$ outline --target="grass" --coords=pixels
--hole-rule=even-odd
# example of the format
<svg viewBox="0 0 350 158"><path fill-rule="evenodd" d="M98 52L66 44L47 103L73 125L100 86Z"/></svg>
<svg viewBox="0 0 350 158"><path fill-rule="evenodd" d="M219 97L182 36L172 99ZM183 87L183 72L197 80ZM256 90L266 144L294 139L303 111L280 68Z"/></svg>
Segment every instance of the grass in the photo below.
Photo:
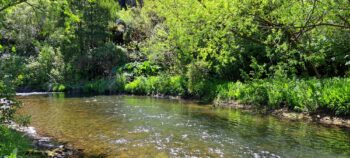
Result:
<svg viewBox="0 0 350 158"><path fill-rule="evenodd" d="M185 81L181 76L171 76L173 77L165 76L152 76L147 78L142 76L141 77L137 77L134 81L130 82L125 85L125 90L127 93L134 94L143 94L150 95L161 94L168 95L183 96L186 94Z"/></svg>
<svg viewBox="0 0 350 158"><path fill-rule="evenodd" d="M261 106L265 106L271 109L276 109L286 107L292 110L296 111L313 113L314 112L326 112L334 115L345 116L350 116L350 78L333 78L329 79L313 79L305 80L295 79L265 80L258 80L245 83L237 82L229 82L218 86L217 91L217 100L236 100L245 103Z"/></svg>
<svg viewBox="0 0 350 158"><path fill-rule="evenodd" d="M17 149L17 157L27 157L26 152L31 149L32 149L31 142L31 140L30 140L23 135L23 134L10 129L2 125L0 125L0 157L4 157L7 155L11 155L15 149L16 151Z"/></svg>

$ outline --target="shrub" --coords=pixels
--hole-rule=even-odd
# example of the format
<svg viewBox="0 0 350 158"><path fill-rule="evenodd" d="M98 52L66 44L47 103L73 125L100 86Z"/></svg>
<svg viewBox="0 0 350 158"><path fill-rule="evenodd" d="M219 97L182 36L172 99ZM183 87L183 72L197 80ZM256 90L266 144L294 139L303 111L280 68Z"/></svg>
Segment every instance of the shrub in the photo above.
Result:
<svg viewBox="0 0 350 158"><path fill-rule="evenodd" d="M274 79L256 80L245 83L238 82L234 83L234 82L223 83L218 86L218 92L216 98L218 100L236 100L241 102L263 106L272 109L287 107L292 110L309 112L324 111L329 111L335 115L350 115L350 78L343 79L333 78L331 79L324 79L320 80L316 79L303 80L295 79Z"/></svg>
<svg viewBox="0 0 350 158"><path fill-rule="evenodd" d="M66 86L62 84L57 84L53 86L52 91L57 92L64 92L66 90Z"/></svg>
<svg viewBox="0 0 350 158"><path fill-rule="evenodd" d="M216 92L216 87L213 82L209 80L208 63L207 63L203 61L197 61L192 63L188 66L188 70L186 76L188 78L187 87L190 94L196 97L203 98L209 101L209 97L213 94L211 93Z"/></svg>
<svg viewBox="0 0 350 158"><path fill-rule="evenodd" d="M157 75L160 69L161 68L157 65L148 61L144 61L146 62L134 62L128 63L118 69L119 72L127 72L131 74L133 76L148 76Z"/></svg>
<svg viewBox="0 0 350 158"><path fill-rule="evenodd" d="M27 59L28 64L27 64L24 81L23 85L29 86L36 89L38 88L43 90L47 89L48 85L55 84L62 82L64 78L63 75L65 64L63 60L63 56L60 50L61 49L56 49L51 46L45 44L41 46L39 46L40 51L38 55L38 57L31 57Z"/></svg>
<svg viewBox="0 0 350 158"><path fill-rule="evenodd" d="M127 79L126 74L116 74L115 79L114 87L113 87L116 91L117 92L124 92L125 90L125 86L127 82Z"/></svg>
<svg viewBox="0 0 350 158"><path fill-rule="evenodd" d="M169 94L174 95L184 96L186 93L186 84L187 84L185 79L181 76L174 76L170 77L170 82L169 86L170 90L169 89Z"/></svg>
<svg viewBox="0 0 350 158"><path fill-rule="evenodd" d="M109 73L116 73L112 71L115 66L119 66L125 64L127 60L127 50L113 43L109 42L110 43L105 43L105 44L94 49L89 52L92 56L87 59L89 61L88 65L91 66L87 68L89 68L89 73L93 72L93 74L87 74L90 75L95 75L91 77L112 75Z"/></svg>
<svg viewBox="0 0 350 158"><path fill-rule="evenodd" d="M147 94L146 87L146 78L142 76L138 77L133 81L125 85L125 91L132 94Z"/></svg>
<svg viewBox="0 0 350 158"><path fill-rule="evenodd" d="M165 75L163 76L153 76L147 77L147 78L142 76L137 78L133 81L125 85L125 91L132 94L136 94L153 95L157 94L170 95L183 96L186 94L186 90L185 85L186 83L183 77L179 76L172 76L170 77Z"/></svg>
<svg viewBox="0 0 350 158"><path fill-rule="evenodd" d="M108 81L106 80L101 79L99 80L93 81L85 83L83 86L83 92L85 93L94 92L92 93L97 93L101 94L107 92L108 90Z"/></svg>
<svg viewBox="0 0 350 158"><path fill-rule="evenodd" d="M338 115L350 115L350 79L348 78L344 79L334 78L335 79L327 80L323 80L323 85L322 92L320 97L320 101L322 105L322 108L326 109L330 109L333 112Z"/></svg>
<svg viewBox="0 0 350 158"><path fill-rule="evenodd" d="M17 151L16 155L19 156L24 156L29 157L32 155L25 155L28 150L31 149L31 141L25 137L20 133L12 130L2 125L0 125L0 157L7 155L11 155L13 153L14 149L17 149Z"/></svg>

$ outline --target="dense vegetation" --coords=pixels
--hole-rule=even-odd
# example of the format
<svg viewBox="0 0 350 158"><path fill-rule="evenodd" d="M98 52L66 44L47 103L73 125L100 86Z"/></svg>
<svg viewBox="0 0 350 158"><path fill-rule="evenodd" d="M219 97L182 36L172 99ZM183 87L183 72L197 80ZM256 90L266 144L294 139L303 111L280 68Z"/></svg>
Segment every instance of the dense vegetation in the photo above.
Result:
<svg viewBox="0 0 350 158"><path fill-rule="evenodd" d="M30 155L27 153L26 152L31 149L32 149L31 143L32 143L29 139L23 136L23 134L15 131L13 131L1 125L0 126L0 133L1 131L0 138L0 156L9 155L9 158L15 158L16 156L21 157L40 157L38 156Z"/></svg>
<svg viewBox="0 0 350 158"><path fill-rule="evenodd" d="M105 93L120 93L156 95L158 94L197 98L206 101L216 101L235 100L245 103L263 106L273 109L285 107L297 111L317 112L321 111L336 115L350 115L350 2L346 0L325 0L291 1L279 0L272 1L264 0L157 0L139 1L93 0L0 0L0 88L21 91L45 90L50 91L67 91Z"/></svg>

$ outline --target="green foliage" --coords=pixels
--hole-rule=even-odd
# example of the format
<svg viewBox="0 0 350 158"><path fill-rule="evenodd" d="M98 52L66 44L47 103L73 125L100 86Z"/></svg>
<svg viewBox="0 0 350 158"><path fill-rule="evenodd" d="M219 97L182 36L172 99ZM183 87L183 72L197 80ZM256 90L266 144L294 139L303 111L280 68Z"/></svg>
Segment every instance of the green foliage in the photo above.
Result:
<svg viewBox="0 0 350 158"><path fill-rule="evenodd" d="M13 98L15 94L14 92L14 88L10 85L7 85L3 82L5 81L0 80L0 125L6 122L11 121L14 117L16 110L20 107L20 103L14 100L14 98Z"/></svg>
<svg viewBox="0 0 350 158"><path fill-rule="evenodd" d="M15 102L11 99L7 100L6 98L6 101L9 101L14 103L6 104L6 103L4 104L0 103L0 124L6 123L10 121L14 118L16 110L18 109L20 104L16 102Z"/></svg>
<svg viewBox="0 0 350 158"><path fill-rule="evenodd" d="M17 115L16 117L15 115L14 121L20 125L23 126L27 127L30 123L31 121L31 116L29 115Z"/></svg>
<svg viewBox="0 0 350 158"><path fill-rule="evenodd" d="M188 67L188 71L186 75L188 79L188 88L190 93L195 95L196 96L203 96L206 89L207 89L208 79L208 73L209 75L208 68L208 63L200 61L190 64Z"/></svg>
<svg viewBox="0 0 350 158"><path fill-rule="evenodd" d="M336 115L350 115L349 101L350 102L349 78L342 79L338 78L333 78L331 79L327 79L319 80L315 79L305 80L288 79L278 80L277 79L271 80L260 80L244 83L239 82L233 83L227 83L219 85L217 97L218 100L238 100L244 103L254 104L264 106L266 106L271 109L275 109L285 107L297 111L314 112L321 111L330 113Z"/></svg>
<svg viewBox="0 0 350 158"><path fill-rule="evenodd" d="M0 87L0 97L12 96L16 89L63 91L77 90L81 92L104 93L124 93L154 95L158 94L187 96L209 101L214 99L235 100L268 107L272 109L286 107L293 110L310 112L325 110L337 115L349 115L349 78L350 72L350 44L349 4L348 0L299 1L295 0L285 1L274 1L260 0L252 1L230 0L161 0L145 1L143 8L132 8L121 11L116 0L63 0L59 1L43 0L17 1L2 0L0 8Z"/></svg>
<svg viewBox="0 0 350 158"><path fill-rule="evenodd" d="M83 92L88 93L88 92L92 92L96 93L103 94L109 91L109 90L113 90L109 87L111 86L113 81L105 80L101 79L99 80L93 81L85 83L83 87Z"/></svg>
<svg viewBox="0 0 350 158"><path fill-rule="evenodd" d="M63 81L63 75L64 67L65 63L64 63L62 55L59 49L56 49L51 46L47 45L43 45L42 47L41 45L40 51L37 58L33 58L33 57L28 59L28 64L25 71L26 72L25 79L24 83L28 86L35 87L39 87L42 89L48 89L45 87L49 87L49 85L55 84L59 83Z"/></svg>
<svg viewBox="0 0 350 158"><path fill-rule="evenodd" d="M125 91L125 86L127 82L127 78L126 74L116 74L115 78L114 89L116 92L120 93Z"/></svg>
<svg viewBox="0 0 350 158"><path fill-rule="evenodd" d="M52 91L57 92L64 92L66 89L65 85L61 84L57 84L53 86Z"/></svg>
<svg viewBox="0 0 350 158"><path fill-rule="evenodd" d="M2 125L0 125L0 157L7 156L5 155L10 155L9 157L17 156L21 157L25 156L25 155L28 150L31 149L31 141L22 134L18 132L11 130L7 128ZM14 149L17 149L17 152L14 152ZM30 156L28 155L26 155L26 156Z"/></svg>
<svg viewBox="0 0 350 158"><path fill-rule="evenodd" d="M342 79L336 78L332 80L325 80L322 82L323 88L322 86L322 91L320 95L320 103L322 108L326 108L332 110L335 114L340 115L349 115L350 113L350 95L349 97L350 91L350 79L348 78Z"/></svg>
<svg viewBox="0 0 350 158"><path fill-rule="evenodd" d="M89 52L85 62L86 62L85 68L90 72L89 76L93 76L92 77L100 75L109 76L107 75L112 75L112 70L114 67L123 65L126 61L127 60L126 53L127 53L125 49L112 43L105 43L105 45L98 47L97 47L90 52Z"/></svg>
<svg viewBox="0 0 350 158"><path fill-rule="evenodd" d="M8 156L5 156L5 158L17 158L17 149L18 148L14 149L12 153Z"/></svg>
<svg viewBox="0 0 350 158"><path fill-rule="evenodd" d="M147 95L160 95L158 94L165 95L184 96L186 93L186 87L185 89L186 84L184 79L180 76L167 76L163 75L165 76L153 76L147 77L147 78L142 76L137 78L133 81L125 85L125 91L132 94Z"/></svg>
<svg viewBox="0 0 350 158"><path fill-rule="evenodd" d="M1 53L0 56L0 92L4 93L8 93L6 94L0 94L0 96L6 96L11 95L14 93L15 87L21 85L24 79L25 75L24 71L25 67L26 66L22 64L24 61L22 57L16 56L6 55L1 57Z"/></svg>
<svg viewBox="0 0 350 158"><path fill-rule="evenodd" d="M186 81L187 82L184 77L180 76L173 76L168 79L169 81L170 79L168 87L165 87L169 89L165 91L172 95L185 96L187 92L186 83L187 85Z"/></svg>
<svg viewBox="0 0 350 158"><path fill-rule="evenodd" d="M15 92L12 86L8 86L7 84L9 84L1 80L0 81L0 98L3 97L12 97L15 93Z"/></svg>
<svg viewBox="0 0 350 158"><path fill-rule="evenodd" d="M141 76L139 77L138 77L133 81L125 85L125 88L126 92L134 94L147 94L146 87L146 78L142 76Z"/></svg>
<svg viewBox="0 0 350 158"><path fill-rule="evenodd" d="M157 75L160 70L160 68L159 66L155 64L150 62L151 61L145 61L143 62L131 62L126 64L122 67L120 67L118 71L119 73L123 72L127 72L132 76L144 76L151 75L149 76L156 75Z"/></svg>
<svg viewBox="0 0 350 158"><path fill-rule="evenodd" d="M350 6L347 1L335 2L331 0L302 2L298 1L236 1L226 0L210 1L206 0L202 1L191 0L187 1L156 0L145 4L141 10L137 9L120 12L121 17L134 29L133 33L147 38L139 44L150 60L173 72L186 72L186 67L194 62L202 61L208 63L207 67L211 77L227 80L244 78L240 73L253 75L260 78L274 75L275 71L283 69L288 77L297 74L320 77L325 76L344 76L348 68L344 65L348 62L344 59L349 52L346 45L349 41L349 24L347 18L350 13L344 6ZM328 14L323 14L326 9Z"/></svg>

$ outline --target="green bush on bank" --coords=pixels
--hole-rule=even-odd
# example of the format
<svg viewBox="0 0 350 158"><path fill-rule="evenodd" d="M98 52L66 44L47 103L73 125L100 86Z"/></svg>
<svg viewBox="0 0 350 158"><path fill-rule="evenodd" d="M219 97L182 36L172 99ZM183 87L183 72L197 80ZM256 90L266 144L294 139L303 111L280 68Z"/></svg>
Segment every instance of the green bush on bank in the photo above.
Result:
<svg viewBox="0 0 350 158"><path fill-rule="evenodd" d="M147 77L147 78L143 76L137 77L134 81L130 82L125 85L125 90L127 93L136 94L140 94L153 95L160 94L169 95L184 96L186 93L186 87L185 89L186 82L184 78L180 76L174 76L168 77L170 76L153 76Z"/></svg>
<svg viewBox="0 0 350 158"><path fill-rule="evenodd" d="M66 90L66 86L62 84L57 84L53 86L52 91L57 92L64 92Z"/></svg>
<svg viewBox="0 0 350 158"><path fill-rule="evenodd" d="M342 78L333 78L331 79L324 79L320 80L316 79L305 80L291 79L275 80L271 79L267 80L257 80L245 83L237 82L229 82L218 86L217 100L237 100L243 103L252 104L263 106L266 106L271 109L274 109L286 107L293 110L306 112L327 111L336 115L350 115L350 79L348 78L340 79Z"/></svg>
<svg viewBox="0 0 350 158"><path fill-rule="evenodd" d="M2 157L6 155L11 155L14 149L17 149L17 156L25 156L26 152L31 149L32 149L31 145L31 141L22 134L18 132L12 130L2 125L0 125L0 157Z"/></svg>
<svg viewBox="0 0 350 158"><path fill-rule="evenodd" d="M82 91L86 93L97 93L101 94L113 92L141 95L168 95L188 97L194 97L206 102L217 101L237 101L246 104L256 105L260 107L265 107L269 109L287 108L294 111L303 112L327 112L331 114L347 116L350 115L350 78L313 79L262 79L249 81L243 83L239 81L235 82L228 82L206 79L190 82L184 76L168 76L166 75L145 77L140 75L131 81L124 75L117 75L113 80L99 80L86 82L79 86Z"/></svg>

